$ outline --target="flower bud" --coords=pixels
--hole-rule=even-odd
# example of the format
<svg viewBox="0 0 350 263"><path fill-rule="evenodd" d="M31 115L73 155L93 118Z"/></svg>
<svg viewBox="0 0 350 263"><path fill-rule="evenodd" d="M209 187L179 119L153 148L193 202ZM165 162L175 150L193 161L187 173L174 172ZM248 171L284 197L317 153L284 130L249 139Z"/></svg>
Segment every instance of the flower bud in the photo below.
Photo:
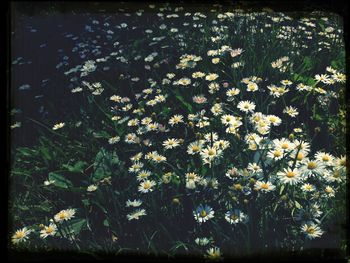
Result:
<svg viewBox="0 0 350 263"><path fill-rule="evenodd" d="M290 134L289 136L289 140L292 141L293 141L295 137L294 134Z"/></svg>

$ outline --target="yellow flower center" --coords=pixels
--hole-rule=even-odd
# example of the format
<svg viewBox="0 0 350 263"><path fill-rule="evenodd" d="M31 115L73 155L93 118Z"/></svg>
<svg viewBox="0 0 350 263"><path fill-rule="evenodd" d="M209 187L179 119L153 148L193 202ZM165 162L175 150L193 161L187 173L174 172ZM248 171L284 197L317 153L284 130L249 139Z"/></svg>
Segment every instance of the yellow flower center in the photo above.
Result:
<svg viewBox="0 0 350 263"><path fill-rule="evenodd" d="M284 149L288 149L289 148L289 144L288 143L284 143L280 146Z"/></svg>
<svg viewBox="0 0 350 263"><path fill-rule="evenodd" d="M232 215L231 216L232 221L233 220L237 220L238 218L238 216L234 214Z"/></svg>
<svg viewBox="0 0 350 263"><path fill-rule="evenodd" d="M46 229L46 233L49 234L53 232L54 230L54 228L50 226Z"/></svg>
<svg viewBox="0 0 350 263"><path fill-rule="evenodd" d="M317 166L318 165L314 162L309 162L307 166L308 169L312 170L316 168Z"/></svg>
<svg viewBox="0 0 350 263"><path fill-rule="evenodd" d="M325 190L327 193L332 193L332 188L327 187Z"/></svg>
<svg viewBox="0 0 350 263"><path fill-rule="evenodd" d="M283 94L285 91L285 89L283 88L278 88L277 91L278 93Z"/></svg>
<svg viewBox="0 0 350 263"><path fill-rule="evenodd" d="M208 155L212 156L215 155L215 151L211 149L208 151Z"/></svg>
<svg viewBox="0 0 350 263"><path fill-rule="evenodd" d="M301 161L304 157L303 153L299 152L297 156L297 160L300 161Z"/></svg>
<svg viewBox="0 0 350 263"><path fill-rule="evenodd" d="M328 162L330 160L329 156L326 155L322 157L322 159L324 162Z"/></svg>
<svg viewBox="0 0 350 263"><path fill-rule="evenodd" d="M308 227L306 231L308 234L314 234L315 233L315 229L312 227Z"/></svg>
<svg viewBox="0 0 350 263"><path fill-rule="evenodd" d="M199 146L196 145L192 147L192 151L195 152L199 151L200 150Z"/></svg>
<svg viewBox="0 0 350 263"><path fill-rule="evenodd" d="M192 179L192 180L196 178L194 177L196 177L194 173L190 173L186 176L188 176L188 179Z"/></svg>
<svg viewBox="0 0 350 263"><path fill-rule="evenodd" d="M16 239L20 239L24 237L25 236L25 232L24 231L20 231L16 233L15 236Z"/></svg>
<svg viewBox="0 0 350 263"><path fill-rule="evenodd" d="M273 153L274 157L279 157L283 154L279 151L276 151Z"/></svg>
<svg viewBox="0 0 350 263"><path fill-rule="evenodd" d="M204 210L202 210L200 214L201 217L203 218L207 216L207 212Z"/></svg>
<svg viewBox="0 0 350 263"><path fill-rule="evenodd" d="M334 171L333 177L335 178L339 178L340 176L340 174L337 170L335 173Z"/></svg>
<svg viewBox="0 0 350 263"><path fill-rule="evenodd" d="M286 175L288 178L292 178L295 177L296 174L294 172L290 171L289 170L286 174Z"/></svg>
<svg viewBox="0 0 350 263"><path fill-rule="evenodd" d="M242 186L239 184L234 184L234 188L237 190L242 190Z"/></svg>
<svg viewBox="0 0 350 263"><path fill-rule="evenodd" d="M144 189L150 189L151 187L151 183L149 182L145 182L143 186Z"/></svg>
<svg viewBox="0 0 350 263"><path fill-rule="evenodd" d="M270 186L266 183L262 183L264 184L261 184L261 189L268 189L269 187Z"/></svg>
<svg viewBox="0 0 350 263"><path fill-rule="evenodd" d="M66 218L66 214L64 212L60 212L62 213L59 213L59 219L65 219Z"/></svg>

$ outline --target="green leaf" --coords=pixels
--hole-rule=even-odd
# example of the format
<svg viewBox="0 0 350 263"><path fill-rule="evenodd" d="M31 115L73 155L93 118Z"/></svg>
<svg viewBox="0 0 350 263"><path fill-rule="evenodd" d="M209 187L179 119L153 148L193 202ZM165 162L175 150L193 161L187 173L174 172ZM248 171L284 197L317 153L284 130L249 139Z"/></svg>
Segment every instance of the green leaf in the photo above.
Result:
<svg viewBox="0 0 350 263"><path fill-rule="evenodd" d="M309 70L312 68L312 59L309 57L305 57L303 61L303 64L306 69Z"/></svg>
<svg viewBox="0 0 350 263"><path fill-rule="evenodd" d="M191 113L193 108L192 107L189 103L187 103L184 99L179 93L177 90L175 93L176 94L175 97L185 106L189 113Z"/></svg>
<svg viewBox="0 0 350 263"><path fill-rule="evenodd" d="M103 221L103 225L107 227L111 226L110 225L107 219L106 219Z"/></svg>
<svg viewBox="0 0 350 263"><path fill-rule="evenodd" d="M109 139L111 136L105 131L97 131L99 132L94 132L93 135L95 138L102 138Z"/></svg>
<svg viewBox="0 0 350 263"><path fill-rule="evenodd" d="M122 170L122 163L119 159L116 153L117 152L107 152L103 147L98 153L96 156L94 164L95 171L92 175L92 181L95 182L102 180L104 178L111 176L114 171L118 170Z"/></svg>
<svg viewBox="0 0 350 263"><path fill-rule="evenodd" d="M89 199L82 199L82 204L83 202L84 206L89 206L90 202L89 204Z"/></svg>
<svg viewBox="0 0 350 263"><path fill-rule="evenodd" d="M170 111L170 108L168 107L163 107L162 111L160 112L164 115L167 116Z"/></svg>
<svg viewBox="0 0 350 263"><path fill-rule="evenodd" d="M25 147L20 147L22 148L18 148L18 151L25 156L31 156L34 152L35 154L35 151L29 148Z"/></svg>
<svg viewBox="0 0 350 263"><path fill-rule="evenodd" d="M67 179L62 175L54 172L50 172L48 176L49 178L49 180L54 180L54 182L53 184L58 187L68 189L66 188L73 187L73 186L72 182Z"/></svg>
<svg viewBox="0 0 350 263"><path fill-rule="evenodd" d="M79 172L79 173L83 171L84 167L88 166L87 165L87 163L83 161L78 161L78 162L73 165L74 166L68 165L63 165L64 168L68 169L68 171L73 172Z"/></svg>
<svg viewBox="0 0 350 263"><path fill-rule="evenodd" d="M91 203L95 204L97 206L102 210L104 214L107 214L107 210L100 204L97 202L92 200Z"/></svg>
<svg viewBox="0 0 350 263"><path fill-rule="evenodd" d="M49 160L51 160L52 159L49 153L49 151L47 147L40 147L40 152L44 158L44 159Z"/></svg>
<svg viewBox="0 0 350 263"><path fill-rule="evenodd" d="M71 225L70 226L75 235L78 235L81 231L84 226L86 226L87 221L85 220L87 219L79 219L75 221L72 221Z"/></svg>
<svg viewBox="0 0 350 263"><path fill-rule="evenodd" d="M259 159L261 155L259 151L256 151L256 153L254 155L253 161L256 163L258 163Z"/></svg>
<svg viewBox="0 0 350 263"><path fill-rule="evenodd" d="M285 185L282 185L280 189L279 195L280 194L281 195L285 187Z"/></svg>
<svg viewBox="0 0 350 263"><path fill-rule="evenodd" d="M295 201L295 204L296 208L301 209L302 207L299 202Z"/></svg>

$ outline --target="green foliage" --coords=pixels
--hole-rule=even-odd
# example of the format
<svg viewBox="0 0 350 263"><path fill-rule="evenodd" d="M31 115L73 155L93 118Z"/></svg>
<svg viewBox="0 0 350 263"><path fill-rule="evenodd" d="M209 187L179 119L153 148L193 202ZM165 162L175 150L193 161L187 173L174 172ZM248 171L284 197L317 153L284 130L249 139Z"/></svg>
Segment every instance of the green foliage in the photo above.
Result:
<svg viewBox="0 0 350 263"><path fill-rule="evenodd" d="M67 189L73 186L72 182L65 178L64 175L60 174L56 172L50 172L48 176L50 181L51 180L54 181L54 185L60 188L64 188Z"/></svg>

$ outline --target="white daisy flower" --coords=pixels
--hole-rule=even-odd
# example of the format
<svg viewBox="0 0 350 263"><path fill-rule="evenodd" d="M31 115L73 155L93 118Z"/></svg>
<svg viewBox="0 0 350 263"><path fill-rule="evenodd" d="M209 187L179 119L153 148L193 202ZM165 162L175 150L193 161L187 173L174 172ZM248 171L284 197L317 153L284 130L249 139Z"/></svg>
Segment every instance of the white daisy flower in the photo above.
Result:
<svg viewBox="0 0 350 263"><path fill-rule="evenodd" d="M205 78L207 81L212 81L216 80L219 76L220 75L213 73L209 73L211 74L207 74Z"/></svg>
<svg viewBox="0 0 350 263"><path fill-rule="evenodd" d="M339 183L343 181L344 177L342 171L338 170L326 171L325 169L325 171L322 175L324 179L328 182L337 182Z"/></svg>
<svg viewBox="0 0 350 263"><path fill-rule="evenodd" d="M128 199L126 202L126 207L139 207L142 203L142 201L138 199L135 199L132 201Z"/></svg>
<svg viewBox="0 0 350 263"><path fill-rule="evenodd" d="M283 111L283 113L285 113L292 117L296 117L299 113L297 108L291 106L287 106Z"/></svg>
<svg viewBox="0 0 350 263"><path fill-rule="evenodd" d="M195 239L195 243L200 246L205 246L209 244L210 242L211 244L211 240L205 237L201 238L197 238Z"/></svg>
<svg viewBox="0 0 350 263"><path fill-rule="evenodd" d="M201 150L200 154L203 160L208 160L206 161L210 162L214 159L221 155L222 151L217 149L218 148L214 147L207 146L207 147Z"/></svg>
<svg viewBox="0 0 350 263"><path fill-rule="evenodd" d="M303 176L308 177L322 174L324 171L324 165L320 162L317 160L310 160L309 158L305 158L299 165L298 167L300 170L300 172Z"/></svg>
<svg viewBox="0 0 350 263"><path fill-rule="evenodd" d="M277 173L281 182L285 184L295 185L296 184L302 179L300 173L298 169L285 168L284 170Z"/></svg>
<svg viewBox="0 0 350 263"><path fill-rule="evenodd" d="M170 138L172 139L168 139L164 141L163 142L162 146L163 145L165 149L170 149L178 147L180 144L179 140L174 138Z"/></svg>
<svg viewBox="0 0 350 263"><path fill-rule="evenodd" d="M247 82L247 91L250 92L254 92L258 90L258 86L257 84L253 82L249 82L248 84Z"/></svg>
<svg viewBox="0 0 350 263"><path fill-rule="evenodd" d="M44 227L40 232L40 237L44 239L48 237L49 236L54 236L57 232L57 227L56 225L51 223L49 226L44 226Z"/></svg>
<svg viewBox="0 0 350 263"><path fill-rule="evenodd" d="M144 209L138 209L132 213L128 214L127 213L127 218L129 221L132 220L137 220L142 216L147 215L146 210Z"/></svg>
<svg viewBox="0 0 350 263"><path fill-rule="evenodd" d="M214 116L218 116L223 113L222 104L220 103L215 103L211 108L211 112L212 112Z"/></svg>
<svg viewBox="0 0 350 263"><path fill-rule="evenodd" d="M141 170L141 168L145 165L141 162L137 162L139 161L135 162L129 167L128 171L132 173L133 172L137 172Z"/></svg>
<svg viewBox="0 0 350 263"><path fill-rule="evenodd" d="M147 170L142 170L140 171L139 171L137 176L137 180L140 181L147 179L151 174L151 172Z"/></svg>
<svg viewBox="0 0 350 263"><path fill-rule="evenodd" d="M214 213L213 209L209 206L208 205L202 206L204 205L199 205L193 213L194 217L197 222L201 223L205 222L214 217Z"/></svg>
<svg viewBox="0 0 350 263"><path fill-rule="evenodd" d="M316 190L315 186L311 184L307 183L306 183L302 185L301 188L304 192L312 192Z"/></svg>
<svg viewBox="0 0 350 263"><path fill-rule="evenodd" d="M34 231L32 230L31 230L26 227L19 229L12 235L11 240L13 244L17 244L21 242L25 242L29 237L29 234Z"/></svg>
<svg viewBox="0 0 350 263"><path fill-rule="evenodd" d="M265 182L261 181L256 181L255 185L254 186L255 189L262 192L269 192L275 190L276 187L270 182L269 181Z"/></svg>
<svg viewBox="0 0 350 263"><path fill-rule="evenodd" d="M231 124L237 119L232 115L225 115L227 114L221 116L221 120L222 124L224 124L226 126L231 126Z"/></svg>
<svg viewBox="0 0 350 263"><path fill-rule="evenodd" d="M252 112L254 111L256 106L254 102L246 101L240 101L237 106L237 108L243 112L248 113L248 112Z"/></svg>
<svg viewBox="0 0 350 263"><path fill-rule="evenodd" d="M88 193L89 192L93 192L97 190L98 187L97 186L92 184L93 185L89 185L87 188Z"/></svg>
<svg viewBox="0 0 350 263"><path fill-rule="evenodd" d="M270 123L271 124L274 126L279 126L282 122L282 121L278 116L274 115L267 115L266 117L267 119Z"/></svg>
<svg viewBox="0 0 350 263"><path fill-rule="evenodd" d="M325 195L328 197L333 197L335 196L335 192L334 188L330 186L326 186L324 190L325 191Z"/></svg>
<svg viewBox="0 0 350 263"><path fill-rule="evenodd" d="M255 163L249 163L247 169L248 170L253 174L255 174L259 173L263 171L260 166Z"/></svg>
<svg viewBox="0 0 350 263"><path fill-rule="evenodd" d="M54 216L54 220L57 222L67 221L73 218L74 217L76 212L75 209L68 209L66 210L62 210L59 212Z"/></svg>
<svg viewBox="0 0 350 263"><path fill-rule="evenodd" d="M277 148L271 150L267 153L267 157L271 159L276 160L276 161L282 159L283 157L284 152L283 149Z"/></svg>
<svg viewBox="0 0 350 263"><path fill-rule="evenodd" d="M193 155L200 152L202 149L203 143L199 141L195 141L195 142L190 143L187 148L187 153L191 155Z"/></svg>
<svg viewBox="0 0 350 263"><path fill-rule="evenodd" d="M222 255L221 256L220 248L217 247L213 247L206 250L206 257L212 260L218 260L220 259Z"/></svg>
<svg viewBox="0 0 350 263"><path fill-rule="evenodd" d="M217 133L215 132L211 132L204 134L204 139L208 142L212 142L212 141L214 142L218 140L218 138L219 138Z"/></svg>
<svg viewBox="0 0 350 263"><path fill-rule="evenodd" d="M325 152L319 151L317 152L316 152L315 156L316 160L317 160L323 163L324 165L331 166L333 165L334 156Z"/></svg>
<svg viewBox="0 0 350 263"><path fill-rule="evenodd" d="M313 223L307 223L303 225L302 224L301 229L304 233L308 239L312 239L320 237L324 232L320 229L320 227Z"/></svg>
<svg viewBox="0 0 350 263"><path fill-rule="evenodd" d="M156 185L155 181L151 180L146 180L142 182L141 182L138 188L138 191L142 193L146 193L151 192L153 191L153 187Z"/></svg>
<svg viewBox="0 0 350 263"><path fill-rule="evenodd" d="M227 89L226 94L229 100L232 100L232 98L240 93L240 90L236 88L232 88L228 90Z"/></svg>
<svg viewBox="0 0 350 263"><path fill-rule="evenodd" d="M54 125L52 129L55 130L63 128L65 125L65 123L61 122L62 123L58 123Z"/></svg>
<svg viewBox="0 0 350 263"><path fill-rule="evenodd" d="M174 125L179 123L183 123L183 116L181 115L174 115L174 116L170 118L168 123L172 126L174 126Z"/></svg>
<svg viewBox="0 0 350 263"><path fill-rule="evenodd" d="M116 137L112 137L108 140L109 144L114 144L120 141L120 137L118 136L114 136Z"/></svg>
<svg viewBox="0 0 350 263"><path fill-rule="evenodd" d="M288 152L294 149L295 145L294 143L289 140L285 138L281 138L283 139L274 139L273 142L276 148L282 149L284 151Z"/></svg>
<svg viewBox="0 0 350 263"><path fill-rule="evenodd" d="M233 210L227 211L225 214L225 220L231 224L236 224L242 222L247 222L248 218L248 216L244 213L241 211L237 209L235 209Z"/></svg>
<svg viewBox="0 0 350 263"><path fill-rule="evenodd" d="M228 169L226 173L225 174L227 177L233 180L239 177L240 174L239 173L238 169L234 167L233 167L229 169Z"/></svg>
<svg viewBox="0 0 350 263"><path fill-rule="evenodd" d="M334 168L338 170L345 171L346 169L347 159L346 161L346 157L345 155L335 159L334 162Z"/></svg>

